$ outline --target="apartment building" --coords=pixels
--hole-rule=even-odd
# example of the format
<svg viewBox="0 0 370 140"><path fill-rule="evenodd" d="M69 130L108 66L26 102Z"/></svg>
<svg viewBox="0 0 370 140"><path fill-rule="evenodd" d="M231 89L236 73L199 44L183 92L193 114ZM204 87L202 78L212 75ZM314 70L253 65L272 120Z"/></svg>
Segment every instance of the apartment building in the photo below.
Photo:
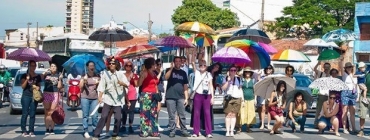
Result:
<svg viewBox="0 0 370 140"><path fill-rule="evenodd" d="M94 0L67 0L66 3L66 21L65 32L67 33L72 32L70 33L88 34L90 29L93 28L93 24L94 6Z"/></svg>

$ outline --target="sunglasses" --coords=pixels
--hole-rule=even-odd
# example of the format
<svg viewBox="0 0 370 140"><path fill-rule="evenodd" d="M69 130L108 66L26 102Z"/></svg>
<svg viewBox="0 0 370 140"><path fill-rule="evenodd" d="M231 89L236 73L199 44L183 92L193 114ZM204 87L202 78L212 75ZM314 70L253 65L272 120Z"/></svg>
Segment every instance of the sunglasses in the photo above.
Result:
<svg viewBox="0 0 370 140"><path fill-rule="evenodd" d="M236 72L236 69L230 69L230 72Z"/></svg>
<svg viewBox="0 0 370 140"><path fill-rule="evenodd" d="M337 97L329 97L329 99L335 99Z"/></svg>
<svg viewBox="0 0 370 140"><path fill-rule="evenodd" d="M111 65L115 65L115 63L108 63Z"/></svg>
<svg viewBox="0 0 370 140"><path fill-rule="evenodd" d="M132 67L132 65L126 65L126 67Z"/></svg>
<svg viewBox="0 0 370 140"><path fill-rule="evenodd" d="M156 64L160 66L162 64Z"/></svg>

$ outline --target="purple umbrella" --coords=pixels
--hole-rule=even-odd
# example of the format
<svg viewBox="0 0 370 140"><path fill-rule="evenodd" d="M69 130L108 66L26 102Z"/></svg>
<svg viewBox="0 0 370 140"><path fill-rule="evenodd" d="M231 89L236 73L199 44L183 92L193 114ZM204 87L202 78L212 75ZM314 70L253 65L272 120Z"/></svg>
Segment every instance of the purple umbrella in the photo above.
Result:
<svg viewBox="0 0 370 140"><path fill-rule="evenodd" d="M246 63L250 63L251 61L249 57L243 50L233 47L224 47L213 54L212 59L213 61L225 63L232 64L239 63L237 64Z"/></svg>
<svg viewBox="0 0 370 140"><path fill-rule="evenodd" d="M260 42L258 42L258 45L262 47L268 54L274 54L278 52L277 49L270 45Z"/></svg>
<svg viewBox="0 0 370 140"><path fill-rule="evenodd" d="M51 61L51 57L46 53L41 50L36 49L27 47L23 48L21 48L17 50L14 51L7 56L7 59L19 61L26 61L33 60L38 62L41 61Z"/></svg>
<svg viewBox="0 0 370 140"><path fill-rule="evenodd" d="M167 36L167 37L160 39L153 44L156 46L161 46L170 47L187 48L194 47L192 43L181 37L175 36Z"/></svg>

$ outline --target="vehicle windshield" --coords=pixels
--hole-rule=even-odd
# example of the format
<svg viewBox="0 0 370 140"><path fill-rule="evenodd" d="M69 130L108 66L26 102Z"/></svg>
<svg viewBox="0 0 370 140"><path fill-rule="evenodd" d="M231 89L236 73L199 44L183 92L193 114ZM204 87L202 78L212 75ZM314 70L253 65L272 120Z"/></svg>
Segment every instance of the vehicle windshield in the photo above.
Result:
<svg viewBox="0 0 370 140"><path fill-rule="evenodd" d="M14 86L21 86L21 79L22 75L26 72L25 71L21 71L23 72L19 72L16 76L15 79ZM43 72L36 71L36 74L41 75L42 73ZM39 84L43 85L45 83L43 81Z"/></svg>
<svg viewBox="0 0 370 140"><path fill-rule="evenodd" d="M296 86L299 87L308 87L312 82L313 81L309 78L304 76L295 76L296 80Z"/></svg>
<svg viewBox="0 0 370 140"><path fill-rule="evenodd" d="M11 77L15 77L16 74L19 69L10 69L8 70L11 75Z"/></svg>

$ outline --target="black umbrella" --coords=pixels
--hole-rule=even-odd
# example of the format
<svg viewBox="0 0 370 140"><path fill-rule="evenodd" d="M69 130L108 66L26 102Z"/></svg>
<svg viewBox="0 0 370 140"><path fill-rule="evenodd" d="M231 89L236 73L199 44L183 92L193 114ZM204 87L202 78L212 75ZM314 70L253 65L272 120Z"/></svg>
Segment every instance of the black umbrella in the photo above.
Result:
<svg viewBox="0 0 370 140"><path fill-rule="evenodd" d="M70 58L69 56L59 55L55 55L51 58L51 60L52 58L51 63L57 64L56 65L58 69L58 72L62 72L63 70L63 66L62 66L65 62L69 60Z"/></svg>
<svg viewBox="0 0 370 140"><path fill-rule="evenodd" d="M265 32L260 30L254 29L241 29L233 34L232 37L227 41L229 42L235 40L242 39L246 39L251 40L257 42L261 42L267 44L271 43L271 41Z"/></svg>
<svg viewBox="0 0 370 140"><path fill-rule="evenodd" d="M89 37L90 40L97 41L110 42L111 52L111 56L112 54L112 42L120 41L124 41L133 39L133 37L131 34L124 30L117 27L113 27L111 22L110 27L104 27L99 29L91 34Z"/></svg>

